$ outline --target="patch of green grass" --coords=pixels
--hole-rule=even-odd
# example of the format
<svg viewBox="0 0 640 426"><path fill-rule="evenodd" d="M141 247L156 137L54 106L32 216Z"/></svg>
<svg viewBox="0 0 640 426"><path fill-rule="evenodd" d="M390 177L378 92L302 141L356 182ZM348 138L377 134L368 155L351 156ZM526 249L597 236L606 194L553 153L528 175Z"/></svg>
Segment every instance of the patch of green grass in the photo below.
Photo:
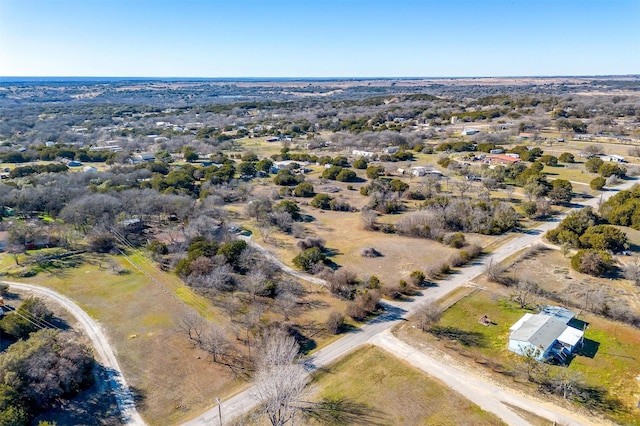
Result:
<svg viewBox="0 0 640 426"><path fill-rule="evenodd" d="M469 333L473 333L484 345L476 345L477 350L484 355L489 356L499 354L507 349L509 329L526 311L520 309L514 304L485 292L475 292L457 302L446 310L439 324L443 327L451 327ZM479 319L486 314L493 324L488 326L479 323Z"/></svg>
<svg viewBox="0 0 640 426"><path fill-rule="evenodd" d="M310 420L308 424L404 425L431 424L444 425L499 425L503 423L493 415L484 411L437 380L430 378L419 370L373 346L366 346L350 354L314 377L313 384L319 390L314 399L320 401L330 409L325 418Z"/></svg>
<svg viewBox="0 0 640 426"><path fill-rule="evenodd" d="M585 342L592 350L592 357L581 355L576 356L567 368L571 371L580 373L587 384L596 388L604 388L608 391L606 397L612 402L621 401L624 407L611 409L603 413L615 421L624 424L640 424L636 405L639 386L636 377L640 377L640 331L630 326L607 320L593 315L583 314L579 318L590 324L585 333ZM465 350L477 355L482 355L505 365L516 356L507 351L509 328L528 311L503 298L499 298L483 291L479 291L461 299L444 312L438 327L454 329L455 333L440 333L441 337L447 339L459 337L459 343L465 346ZM480 324L477 319L486 314L494 324L487 326ZM481 344L464 344L467 336L471 336L471 343L480 342ZM565 368L552 366L552 372Z"/></svg>

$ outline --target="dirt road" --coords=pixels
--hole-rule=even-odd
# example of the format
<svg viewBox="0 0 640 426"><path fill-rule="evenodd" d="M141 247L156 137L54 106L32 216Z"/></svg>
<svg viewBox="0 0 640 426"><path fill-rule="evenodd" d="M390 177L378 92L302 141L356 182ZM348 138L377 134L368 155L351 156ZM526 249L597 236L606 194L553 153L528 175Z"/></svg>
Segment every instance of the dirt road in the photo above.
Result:
<svg viewBox="0 0 640 426"><path fill-rule="evenodd" d="M121 413L123 424L132 425L146 425L136 408L133 396L130 391L108 340L97 323L77 305L66 297L50 289L34 285L7 281L2 281L15 290L28 291L54 301L63 307L74 316L92 342L97 360L104 368L106 376L106 382L114 396Z"/></svg>

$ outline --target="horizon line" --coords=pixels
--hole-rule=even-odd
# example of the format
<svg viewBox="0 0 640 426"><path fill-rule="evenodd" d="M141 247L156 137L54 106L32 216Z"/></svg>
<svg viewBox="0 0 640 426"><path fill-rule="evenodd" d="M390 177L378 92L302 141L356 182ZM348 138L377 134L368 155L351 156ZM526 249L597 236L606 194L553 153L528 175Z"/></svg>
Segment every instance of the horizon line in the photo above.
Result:
<svg viewBox="0 0 640 426"><path fill-rule="evenodd" d="M262 81L274 81L278 80L295 81L323 81L330 80L334 81L355 80L435 80L458 79L489 79L542 78L585 78L640 77L640 74L581 74L527 75L512 75L444 76L316 76L312 77L294 76L265 76L223 77L206 77L150 76L90 76L70 75L32 76L0 76L0 82L7 80L16 82L38 80L42 81L69 80L126 80L136 80L140 81L161 80L166 81L170 80L193 81L241 81L245 80Z"/></svg>

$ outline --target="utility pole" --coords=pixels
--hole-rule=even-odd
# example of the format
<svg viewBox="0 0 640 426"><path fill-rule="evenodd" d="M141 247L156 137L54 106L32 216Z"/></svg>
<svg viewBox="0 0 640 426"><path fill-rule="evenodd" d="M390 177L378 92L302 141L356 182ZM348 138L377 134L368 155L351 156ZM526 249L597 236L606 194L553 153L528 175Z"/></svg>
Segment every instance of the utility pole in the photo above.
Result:
<svg viewBox="0 0 640 426"><path fill-rule="evenodd" d="M219 425L222 426L223 423L222 422L221 403L221 402L219 398L217 396L215 399L218 405L219 417Z"/></svg>

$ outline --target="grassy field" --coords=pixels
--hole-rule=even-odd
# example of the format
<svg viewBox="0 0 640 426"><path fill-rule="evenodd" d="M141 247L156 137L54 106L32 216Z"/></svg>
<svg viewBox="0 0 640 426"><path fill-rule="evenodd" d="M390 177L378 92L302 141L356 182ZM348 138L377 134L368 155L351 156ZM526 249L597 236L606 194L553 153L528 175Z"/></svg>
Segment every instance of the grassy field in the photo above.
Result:
<svg viewBox="0 0 640 426"><path fill-rule="evenodd" d="M173 331L176 321L185 311L185 307L142 274L135 270L121 257L102 257L73 268L40 274L31 278L20 278L21 281L47 286L60 292L75 301L88 313L102 324L113 346L126 378L139 398L139 408L148 424L175 424L203 410L212 404L210 395L230 395L241 385L227 368L213 363L200 351L193 349L185 337ZM117 274L112 272L112 265L129 273Z"/></svg>
<svg viewBox="0 0 640 426"><path fill-rule="evenodd" d="M478 290L462 298L445 311L438 325L447 328L448 336L439 341L434 336L404 327L416 339L423 339L444 349L453 348L468 362L475 361L488 366L485 360L490 359L501 366L495 371L509 370L517 363L518 357L507 350L510 327L525 313L530 311L524 309L496 294ZM636 409L640 387L636 378L640 375L640 331L632 327L588 314L580 314L579 319L586 321L589 325L585 333L585 340L597 349L594 356L577 355L567 368L571 371L581 374L588 385L603 387L607 390L607 397L620 401L623 405L604 414L612 420L624 424L640 424L640 410ZM494 324L489 326L481 325L477 319L486 314ZM551 366L552 374L561 371L564 367ZM512 379L502 375L502 380L512 384ZM530 385L530 391L535 393L535 387Z"/></svg>
<svg viewBox="0 0 640 426"><path fill-rule="evenodd" d="M312 420L307 424L404 425L498 425L504 424L493 415L484 411L438 381L429 377L417 369L375 347L369 346L355 351L316 376L313 381L313 387L318 389L314 401L340 401L346 409L341 415L348 420L343 422L317 421Z"/></svg>

